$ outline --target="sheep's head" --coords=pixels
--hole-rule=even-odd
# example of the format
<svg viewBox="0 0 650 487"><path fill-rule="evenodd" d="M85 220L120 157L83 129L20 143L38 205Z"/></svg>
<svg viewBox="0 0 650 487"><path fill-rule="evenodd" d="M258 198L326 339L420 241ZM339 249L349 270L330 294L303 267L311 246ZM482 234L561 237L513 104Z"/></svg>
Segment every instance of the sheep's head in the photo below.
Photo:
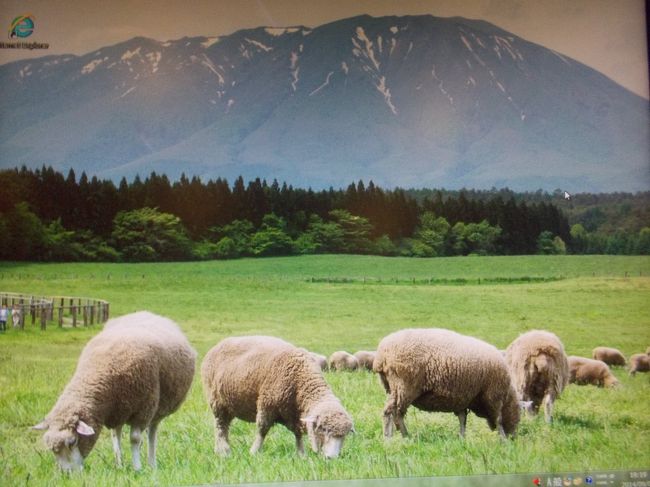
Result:
<svg viewBox="0 0 650 487"><path fill-rule="evenodd" d="M312 448L314 452L321 453L327 458L334 458L339 455L345 438L347 434L354 431L354 429L351 417L340 407L332 409L323 409L310 414L302 420L305 424Z"/></svg>
<svg viewBox="0 0 650 487"><path fill-rule="evenodd" d="M82 420L75 418L70 425L51 425L47 419L32 427L32 429L45 431L44 437L44 441L47 446L53 453L61 469L67 472L83 469L83 460L92 447L96 438L94 429Z"/></svg>
<svg viewBox="0 0 650 487"><path fill-rule="evenodd" d="M603 386L609 388L616 388L620 387L620 383L613 374L610 373L604 377L603 382Z"/></svg>

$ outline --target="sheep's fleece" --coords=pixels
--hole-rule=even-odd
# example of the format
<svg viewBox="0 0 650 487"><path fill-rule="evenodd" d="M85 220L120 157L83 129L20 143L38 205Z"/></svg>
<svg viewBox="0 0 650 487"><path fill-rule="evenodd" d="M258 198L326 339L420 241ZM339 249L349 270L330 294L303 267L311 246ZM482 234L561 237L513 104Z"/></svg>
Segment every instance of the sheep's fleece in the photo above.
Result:
<svg viewBox="0 0 650 487"><path fill-rule="evenodd" d="M535 414L539 411L540 405L544 405L545 418L548 423L552 422L553 403L568 384L569 376L569 369L568 360L562 343L556 335L550 332L541 330L533 330L521 335L510 344L506 350L505 360L511 372L513 384L521 401L532 401L532 410Z"/></svg>
<svg viewBox="0 0 650 487"><path fill-rule="evenodd" d="M384 409L384 434L388 437L392 435L392 422L403 435L407 435L404 417L410 404L425 411L453 412L458 416L460 423L460 434L464 435L467 412L471 410L480 417L486 418L491 429L498 429L501 436L514 435L519 421L519 406L509 373L501 353L493 346L481 340L444 329L405 329L389 335L380 342L374 362L374 371L378 373L389 396Z"/></svg>
<svg viewBox="0 0 650 487"><path fill-rule="evenodd" d="M120 439L122 425L130 424L133 466L136 470L141 467L140 458L141 432L148 427L149 439L148 463L155 467L156 430L161 420L178 409L190 388L195 371L196 353L178 327L169 319L144 311L123 316L107 322L103 331L90 340L82 351L75 373L49 414L35 429L47 430L44 435L45 444L53 451L60 466L64 471L83 468L83 460L93 448L103 426L113 429L113 447L117 463L121 465Z"/></svg>
<svg viewBox="0 0 650 487"><path fill-rule="evenodd" d="M257 424L257 437L251 448L251 454L259 451L267 433L274 423L281 423L295 434L297 452L303 455L302 432L306 428L313 451L320 452L329 458L339 455L345 437L353 428L352 419L332 392L323 377L321 370L306 350L298 348L278 338L263 336L233 337L223 340L208 352L202 364L201 372L206 398L215 416L215 453L222 455L229 454L228 433L230 422L236 417Z"/></svg>

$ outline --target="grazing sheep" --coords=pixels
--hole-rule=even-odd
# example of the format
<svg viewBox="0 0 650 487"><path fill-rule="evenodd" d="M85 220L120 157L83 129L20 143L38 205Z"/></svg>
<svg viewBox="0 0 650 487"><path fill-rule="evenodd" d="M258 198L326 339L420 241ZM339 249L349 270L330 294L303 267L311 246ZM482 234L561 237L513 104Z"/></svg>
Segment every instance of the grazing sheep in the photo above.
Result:
<svg viewBox="0 0 650 487"><path fill-rule="evenodd" d="M392 436L393 423L404 437L408 434L404 421L404 417L410 404L424 411L453 412L460 419L460 435L464 437L468 410L472 411L480 417L486 418L491 430L497 429L502 437L514 436L519 419L519 407L508 369L500 352L494 347L486 342L445 329L406 329L391 334L382 339L377 350L373 370L378 373L388 396L383 413L383 432L386 437Z"/></svg>
<svg viewBox="0 0 650 487"><path fill-rule="evenodd" d="M352 371L359 369L359 362L355 356L347 352L343 351L337 351L332 354L329 358L328 362L330 370L339 371L349 370Z"/></svg>
<svg viewBox="0 0 650 487"><path fill-rule="evenodd" d="M630 364L630 375L634 375L638 372L646 372L650 371L650 357L646 354L639 353L641 354L635 354L630 357L629 366Z"/></svg>
<svg viewBox="0 0 650 487"><path fill-rule="evenodd" d="M312 358L322 371L327 371L328 369L328 364L327 359L328 358L323 355L313 352L308 352Z"/></svg>
<svg viewBox="0 0 650 487"><path fill-rule="evenodd" d="M598 360L574 356L568 356L569 370L569 383L575 383L579 385L595 385L599 387L615 387L619 385L619 382L611 372L608 365L602 361Z"/></svg>
<svg viewBox="0 0 650 487"><path fill-rule="evenodd" d="M83 460L93 448L103 426L112 429L113 448L118 466L121 462L120 436L123 425L127 424L131 427L130 436L134 470L141 469L140 452L143 430L148 429L148 462L155 468L156 431L161 420L178 409L185 398L194 376L196 353L178 327L169 319L143 311L111 320L106 323L104 330L90 340L81 353L75 373L49 414L34 429L45 430L44 441L54 453L59 466L66 471L83 468Z"/></svg>
<svg viewBox="0 0 650 487"><path fill-rule="evenodd" d="M376 352L370 351L357 351L354 355L358 362L360 368L364 368L371 371L373 370L373 363L375 358Z"/></svg>
<svg viewBox="0 0 650 487"><path fill-rule="evenodd" d="M610 366L626 366L626 360L624 356L618 349L607 347L595 347L592 352L592 359L599 360Z"/></svg>
<svg viewBox="0 0 650 487"><path fill-rule="evenodd" d="M281 423L294 433L298 454L303 455L302 433L305 427L314 452L322 452L326 458L336 457L340 452L345 437L353 428L352 419L325 381L319 368L308 353L278 338L262 336L226 338L208 352L202 364L201 372L205 395L215 417L215 453L226 456L230 451L228 433L230 423L235 417L257 424L257 436L250 450L252 454L259 451L266 435L274 423Z"/></svg>
<svg viewBox="0 0 650 487"><path fill-rule="evenodd" d="M507 349L505 359L511 373L514 387L521 401L532 401L532 411L534 415L539 411L540 405L544 406L545 419L548 423L552 422L552 414L553 404L568 383L569 375L568 361L562 343L556 335L547 331L534 330L520 336L511 343Z"/></svg>

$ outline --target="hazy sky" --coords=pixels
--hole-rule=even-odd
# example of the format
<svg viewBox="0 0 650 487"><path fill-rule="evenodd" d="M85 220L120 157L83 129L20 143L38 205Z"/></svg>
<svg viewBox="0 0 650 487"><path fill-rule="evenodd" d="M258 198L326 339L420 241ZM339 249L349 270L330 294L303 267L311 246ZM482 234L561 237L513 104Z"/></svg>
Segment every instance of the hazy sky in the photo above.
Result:
<svg viewBox="0 0 650 487"><path fill-rule="evenodd" d="M8 40L9 25L16 16L29 13L35 16L35 32L26 40L51 44L47 51L35 51L0 49L0 64L23 58L66 53L83 54L103 46L117 43L139 35L161 40L176 39L185 36L213 36L231 33L239 29L263 25L279 26L298 25L315 26L335 20L365 13L375 16L392 15L429 14L442 17L458 16L486 20L530 41L546 46L591 66L636 93L648 98L648 80L645 0L334 0L101 0L2 0L0 24L4 30L4 39Z"/></svg>

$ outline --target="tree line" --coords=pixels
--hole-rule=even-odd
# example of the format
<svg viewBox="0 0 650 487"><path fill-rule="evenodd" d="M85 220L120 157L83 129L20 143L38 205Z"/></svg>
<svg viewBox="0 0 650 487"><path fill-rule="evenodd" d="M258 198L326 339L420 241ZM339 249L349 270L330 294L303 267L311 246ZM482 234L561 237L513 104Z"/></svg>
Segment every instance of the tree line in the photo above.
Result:
<svg viewBox="0 0 650 487"><path fill-rule="evenodd" d="M400 189L387 190L362 181L352 183L345 189L311 190L258 179L246 182L239 176L231 186L225 179L203 181L197 177L182 177L173 183L164 175L153 173L143 180L139 176L129 183L124 177L119 184L70 171L65 176L49 167L34 170L23 167L0 171L0 258L8 260L77 261L147 261L204 259L319 253L351 253L412 256L485 255L585 252L583 235L577 235L576 245L566 217L555 205L545 202L528 203L511 198L471 199L464 192L451 196L438 192L419 200Z"/></svg>

